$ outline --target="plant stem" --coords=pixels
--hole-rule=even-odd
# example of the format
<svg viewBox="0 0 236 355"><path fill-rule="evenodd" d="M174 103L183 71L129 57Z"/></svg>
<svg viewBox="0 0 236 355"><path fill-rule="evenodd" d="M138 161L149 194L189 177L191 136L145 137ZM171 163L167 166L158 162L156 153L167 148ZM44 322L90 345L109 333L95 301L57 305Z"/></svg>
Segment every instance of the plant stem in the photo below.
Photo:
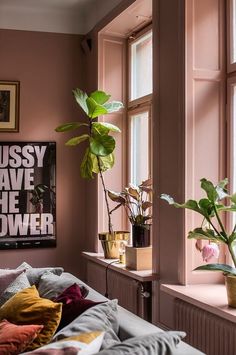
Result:
<svg viewBox="0 0 236 355"><path fill-rule="evenodd" d="M214 203L214 208L213 206L215 213L216 217L223 233L224 233L224 237L228 236L227 235L226 231L222 223L218 213L217 211L217 207L216 209L215 205Z"/></svg>
<svg viewBox="0 0 236 355"><path fill-rule="evenodd" d="M232 247L232 243L230 244L228 244L228 248L230 253L235 267L236 267L236 257L234 253L234 251Z"/></svg>
<svg viewBox="0 0 236 355"><path fill-rule="evenodd" d="M97 157L97 160L99 169L99 173L101 180L103 188L105 200L107 212L108 218L108 230L110 234L113 234L113 229L111 221L111 214L108 201L107 195L107 191L105 185L104 179L103 176L99 159L99 157Z"/></svg>

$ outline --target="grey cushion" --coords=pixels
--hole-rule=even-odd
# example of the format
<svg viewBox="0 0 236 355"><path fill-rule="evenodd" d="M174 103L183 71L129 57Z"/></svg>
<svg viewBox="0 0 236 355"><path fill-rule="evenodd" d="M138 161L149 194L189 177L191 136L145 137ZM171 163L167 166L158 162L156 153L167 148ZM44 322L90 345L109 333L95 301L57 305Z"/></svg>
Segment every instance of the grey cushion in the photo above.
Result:
<svg viewBox="0 0 236 355"><path fill-rule="evenodd" d="M30 285L34 285L38 286L38 284L42 275L46 272L49 271L54 274L60 276L64 270L62 267L52 267L36 268L32 267L32 266L25 262L24 262L16 269L22 269L22 268L26 270L26 275L30 283Z"/></svg>
<svg viewBox="0 0 236 355"><path fill-rule="evenodd" d="M107 348L115 344L120 343L120 341L117 335L119 326L118 327L117 312L117 300L110 300L106 302L95 306L91 308L86 311L72 322L57 333L55 335L52 341L57 341L64 338L76 335L87 332L98 331L105 331L104 340L103 338L102 348Z"/></svg>
<svg viewBox="0 0 236 355"><path fill-rule="evenodd" d="M64 276L58 276L48 271L46 271L41 277L38 284L38 290L41 297L53 300L54 299L61 294L64 290L76 282L69 277Z"/></svg>
<svg viewBox="0 0 236 355"><path fill-rule="evenodd" d="M1 295L0 300L0 306L1 306L14 295L23 289L31 286L29 282L25 272L24 272L18 276L6 289Z"/></svg>
<svg viewBox="0 0 236 355"><path fill-rule="evenodd" d="M152 334L131 338L119 344L115 344L115 345L107 349L103 350L95 355L127 355L125 354L134 355L172 355L176 354L177 345L180 341L186 334L183 332L179 332L171 331L169 332L159 332Z"/></svg>

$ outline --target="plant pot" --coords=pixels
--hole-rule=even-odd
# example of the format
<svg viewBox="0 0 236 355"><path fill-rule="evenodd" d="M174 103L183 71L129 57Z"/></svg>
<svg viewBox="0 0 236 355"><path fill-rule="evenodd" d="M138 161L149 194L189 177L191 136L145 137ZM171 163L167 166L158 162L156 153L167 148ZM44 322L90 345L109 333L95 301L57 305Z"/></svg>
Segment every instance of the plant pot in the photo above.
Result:
<svg viewBox="0 0 236 355"><path fill-rule="evenodd" d="M227 293L228 301L228 305L231 307L236 308L236 276L230 275L225 275L225 281Z"/></svg>
<svg viewBox="0 0 236 355"><path fill-rule="evenodd" d="M119 255L120 243L123 241L128 241L130 233L126 231L115 231L112 233L105 232L103 233L99 233L99 239L101 242L103 248L104 254L104 258L107 259L119 259Z"/></svg>
<svg viewBox="0 0 236 355"><path fill-rule="evenodd" d="M139 248L148 247L150 246L150 225L146 224L144 225L132 225L132 231L133 247Z"/></svg>

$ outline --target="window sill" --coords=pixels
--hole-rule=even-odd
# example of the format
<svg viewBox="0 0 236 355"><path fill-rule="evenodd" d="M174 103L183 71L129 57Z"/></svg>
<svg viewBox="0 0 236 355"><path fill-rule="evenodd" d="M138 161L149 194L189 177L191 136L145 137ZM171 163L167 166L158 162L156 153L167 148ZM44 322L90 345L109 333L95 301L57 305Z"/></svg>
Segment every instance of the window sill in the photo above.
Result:
<svg viewBox="0 0 236 355"><path fill-rule="evenodd" d="M227 301L227 295L225 286L222 284L201 284L184 286L178 285L172 285L162 284L160 290L176 298L178 298L205 310L229 321L236 323L236 309L229 307Z"/></svg>

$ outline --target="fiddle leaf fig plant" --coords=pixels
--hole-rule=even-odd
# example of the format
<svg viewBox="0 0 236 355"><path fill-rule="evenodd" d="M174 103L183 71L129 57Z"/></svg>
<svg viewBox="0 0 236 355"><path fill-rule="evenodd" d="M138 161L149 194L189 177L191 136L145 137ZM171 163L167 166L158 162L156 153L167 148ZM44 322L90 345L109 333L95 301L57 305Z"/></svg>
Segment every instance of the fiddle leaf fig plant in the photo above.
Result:
<svg viewBox="0 0 236 355"><path fill-rule="evenodd" d="M202 251L203 260L207 262L213 257L219 257L219 249L218 245L221 243L225 244L228 249L233 261L234 267L230 265L217 263L213 264L208 264L197 267L196 270L221 271L226 274L236 275L236 253L235 249L236 235L236 223L231 230L227 230L222 214L224 212L236 212L236 194L230 195L225 186L229 183L227 178L219 182L216 186L210 181L202 177L201 182L201 188L205 191L206 196L198 201L194 200L189 200L182 204L180 204L174 201L173 197L163 193L160 198L177 208L182 208L192 210L201 215L203 220L201 226L196 228L188 233L188 239L196 239L196 247L201 253ZM206 240L208 244L202 247L199 241Z"/></svg>
<svg viewBox="0 0 236 355"><path fill-rule="evenodd" d="M123 104L118 101L109 101L111 95L99 90L93 92L89 95L78 88L73 91L74 98L86 115L86 122L72 122L60 125L56 128L56 132L64 132L80 130L86 128L87 132L70 138L65 144L67 146L76 146L83 143L85 147L84 155L80 167L81 178L92 179L95 174L99 174L102 182L108 217L108 226L109 234L113 232L110 212L106 189L103 174L106 171L112 168L114 164L114 151L116 144L115 138L109 133L120 133L121 132L119 128L113 124L106 122L97 122L98 116L107 114L118 111L123 108Z"/></svg>

